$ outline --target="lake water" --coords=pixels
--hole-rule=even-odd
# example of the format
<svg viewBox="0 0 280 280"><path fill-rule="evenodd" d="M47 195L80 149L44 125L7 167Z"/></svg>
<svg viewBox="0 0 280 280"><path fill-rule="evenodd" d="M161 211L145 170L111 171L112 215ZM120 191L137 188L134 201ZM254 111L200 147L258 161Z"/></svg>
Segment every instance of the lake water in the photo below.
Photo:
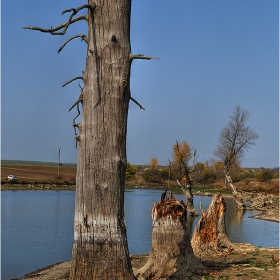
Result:
<svg viewBox="0 0 280 280"><path fill-rule="evenodd" d="M21 277L28 273L55 263L70 260L71 256L73 237L73 224L75 192L71 191L1 191L1 280ZM151 210L155 201L160 201L162 190L140 189L125 189L125 211L129 250L131 254L139 254L151 251L151 235L152 231ZM240 212L236 211L234 200L227 200L226 225L227 235L232 242L250 243L256 246L269 247L279 247L279 224L261 220L248 218L255 212ZM212 197L194 196L195 207L199 211L199 202L206 211ZM188 226L191 233L198 222L199 218L188 218ZM180 200L185 200L184 195L174 195Z"/></svg>

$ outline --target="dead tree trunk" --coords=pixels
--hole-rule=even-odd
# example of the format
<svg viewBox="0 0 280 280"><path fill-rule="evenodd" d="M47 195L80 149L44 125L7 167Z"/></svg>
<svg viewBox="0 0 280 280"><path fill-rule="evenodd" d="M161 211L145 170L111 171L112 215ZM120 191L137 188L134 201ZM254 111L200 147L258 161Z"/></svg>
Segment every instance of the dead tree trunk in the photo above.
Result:
<svg viewBox="0 0 280 280"><path fill-rule="evenodd" d="M187 277L194 275L200 275L206 272L206 268L201 263L194 255L190 243L187 225L187 209L186 204L180 202L175 198L171 194L169 198L166 197L166 190L162 195L160 203L155 202L152 212L153 227L152 236L152 248L149 259L145 265L134 273L138 279L188 279Z"/></svg>
<svg viewBox="0 0 280 280"><path fill-rule="evenodd" d="M226 187L228 187L231 191L236 203L237 209L241 210L245 210L246 209L246 205L244 204L242 194L238 191L237 190L233 183L232 179L230 175L229 171L226 170L224 171L225 175L225 183Z"/></svg>
<svg viewBox="0 0 280 280"><path fill-rule="evenodd" d="M75 131L75 137L78 143L78 156L76 182L76 192L74 226L74 240L70 276L71 280L116 279L122 279L126 280L134 278L128 250L124 214L124 192L126 161L126 140L128 105L131 98L141 108L143 107L130 96L130 67L133 59L152 59L141 55L132 56L130 45L130 24L131 0L106 0L88 0L88 3L76 8L65 9L61 14L70 13L68 21L58 26L47 29L31 26L24 29L35 30L56 35L64 35L70 25L84 19L88 25L88 37L83 34L76 35L67 40L60 48L59 52L72 40L80 37L87 45L86 68L82 76L74 78L62 86L81 78L84 84L81 95L71 109L77 105L78 114L73 123ZM82 121L78 124L74 122L80 113L79 108L79 103L83 104ZM87 15L76 16L78 12L87 10ZM75 130L79 130L79 136Z"/></svg>
<svg viewBox="0 0 280 280"><path fill-rule="evenodd" d="M231 250L234 246L229 240L226 235L225 222L226 202L221 194L216 194L212 199L212 200L207 211L205 213L202 208L202 215L194 231L191 242L192 247L194 252L197 257L201 257L201 255L206 254L210 254L217 253L221 252L226 249Z"/></svg>
<svg viewBox="0 0 280 280"><path fill-rule="evenodd" d="M127 244L125 219L124 214L124 192L126 161L126 139L128 106L130 98L130 68L132 59L130 47L130 16L131 2L126 0L114 1L109 1L94 0L94 7L88 15L88 47L86 68L83 79L84 87L82 94L83 106L82 122L77 125L80 132L78 139L79 146L76 185L76 194L74 228L74 239L70 279L134 279Z"/></svg>
<svg viewBox="0 0 280 280"><path fill-rule="evenodd" d="M187 179L185 182L185 183L184 187L177 178L176 180L177 184L181 187L181 189L184 193L186 197L187 212L189 216L197 216L199 215L194 206L193 200L192 187L192 183L187 183Z"/></svg>

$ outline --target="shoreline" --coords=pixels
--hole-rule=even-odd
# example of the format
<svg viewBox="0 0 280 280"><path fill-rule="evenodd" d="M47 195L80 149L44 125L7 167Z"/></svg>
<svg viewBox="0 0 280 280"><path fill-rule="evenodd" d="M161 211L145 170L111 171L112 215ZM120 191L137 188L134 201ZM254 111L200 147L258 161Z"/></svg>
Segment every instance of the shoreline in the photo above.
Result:
<svg viewBox="0 0 280 280"><path fill-rule="evenodd" d="M205 256L201 257L201 260L210 270L215 272L215 279L244 279L243 276L248 280L247 276L254 277L249 279L279 279L279 248L259 248L250 244L242 243L234 243L238 248L233 252L225 252L222 254L213 256ZM10 279L13 280L24 280L28 279L39 280L48 280L52 279L61 280L68 280L69 278L71 264L71 260L63 262L59 262L26 274L24 277ZM140 254L138 255L130 255L133 270L135 271L144 265L149 258L149 254ZM263 264L259 267L258 263ZM227 277L229 278L222 278Z"/></svg>

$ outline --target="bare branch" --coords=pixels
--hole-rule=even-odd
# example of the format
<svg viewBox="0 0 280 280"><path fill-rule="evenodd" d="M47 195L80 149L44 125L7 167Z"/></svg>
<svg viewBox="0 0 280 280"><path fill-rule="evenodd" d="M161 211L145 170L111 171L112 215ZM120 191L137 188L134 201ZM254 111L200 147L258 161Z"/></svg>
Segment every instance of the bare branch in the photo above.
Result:
<svg viewBox="0 0 280 280"><path fill-rule="evenodd" d="M51 27L50 29L46 29L34 26L24 27L23 28L23 29L34 30L46 33L49 33L53 35L64 35L66 32L70 24L74 23L80 20L87 20L87 16L85 15L74 18L72 17L75 15L81 10L85 8L92 9L96 8L94 4L90 5L88 3L77 8L71 8L63 11L62 14L69 12L73 12L72 13L69 17L68 21L56 27ZM56 32L62 29L62 28L64 29L60 32Z"/></svg>
<svg viewBox="0 0 280 280"><path fill-rule="evenodd" d="M181 190L185 192L186 190L186 188L182 185L178 179L175 179L178 185L180 186Z"/></svg>
<svg viewBox="0 0 280 280"><path fill-rule="evenodd" d="M75 136L73 137L76 139L75 146L77 149L77 142L80 141L80 137L77 133L76 128L80 126L79 125L75 123L75 120L80 116L79 103L79 101L76 106L77 108L78 113L73 120L73 124Z"/></svg>
<svg viewBox="0 0 280 280"><path fill-rule="evenodd" d="M77 105L81 102L82 104L83 99L83 95L81 94L78 99L71 107L68 111L69 112Z"/></svg>
<svg viewBox="0 0 280 280"><path fill-rule="evenodd" d="M85 8L92 9L96 8L95 7L95 4L94 3L90 5L89 4L85 4L81 6L80 6L77 8L70 8L63 11L62 12L61 16L62 15L66 13L69 12L73 11L72 16L79 12L81 10Z"/></svg>
<svg viewBox="0 0 280 280"><path fill-rule="evenodd" d="M83 79L83 76L79 76L74 78L62 85L62 87L64 87L70 83L78 79Z"/></svg>
<svg viewBox="0 0 280 280"><path fill-rule="evenodd" d="M241 108L239 104L234 110L232 115L230 117L230 121L227 126L223 128L219 136L219 144L214 154L222 160L223 160L228 172L232 166L236 161L239 165L245 153L251 146L255 144L255 140L259 137L258 134L247 126L246 123L249 117L249 111Z"/></svg>
<svg viewBox="0 0 280 280"><path fill-rule="evenodd" d="M130 59L131 61L135 59L143 59L148 60L155 59L159 60L159 58L150 56L144 56L143 54L139 54L137 55L130 55Z"/></svg>
<svg viewBox="0 0 280 280"><path fill-rule="evenodd" d="M87 18L87 16L81 16L74 19L72 19L58 26L53 28L51 27L50 29L46 29L34 26L25 27L21 27L24 29L33 30L42 32L47 33L49 33L53 35L63 35L67 32L66 31L70 24L74 23L80 20L86 20ZM55 32L61 29L64 28L62 32Z"/></svg>
<svg viewBox="0 0 280 280"><path fill-rule="evenodd" d="M145 108L133 98L131 96L130 99L137 104L140 108L140 109L145 110Z"/></svg>
<svg viewBox="0 0 280 280"><path fill-rule="evenodd" d="M196 166L197 161L196 150L194 150L193 157L193 167L188 171L191 173L197 171Z"/></svg>
<svg viewBox="0 0 280 280"><path fill-rule="evenodd" d="M78 34L74 36L73 36L70 38L59 48L58 52L59 54L66 45L67 44L72 40L76 38L80 38L79 37L83 39L80 41L86 41L84 42L88 43L88 39L87 39L86 35L82 34Z"/></svg>

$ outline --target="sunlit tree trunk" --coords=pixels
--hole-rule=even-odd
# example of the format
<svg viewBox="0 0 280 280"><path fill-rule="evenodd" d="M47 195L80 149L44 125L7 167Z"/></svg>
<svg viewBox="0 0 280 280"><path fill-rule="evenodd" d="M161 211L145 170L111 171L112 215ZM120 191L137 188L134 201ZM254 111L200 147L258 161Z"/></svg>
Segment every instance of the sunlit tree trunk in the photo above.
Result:
<svg viewBox="0 0 280 280"><path fill-rule="evenodd" d="M135 273L135 274L139 280L148 279L191 279L191 276L196 275L200 275L208 271L194 255L190 242L189 232L187 225L187 206L183 202L179 202L171 193L170 197L166 197L166 190L162 195L160 203L155 202L152 212L153 227L152 234L152 249L147 263Z"/></svg>
<svg viewBox="0 0 280 280"><path fill-rule="evenodd" d="M192 188L192 184L191 180L187 179L186 178L185 183L183 186L177 178L176 180L177 184L180 186L186 197L186 202L188 214L190 216L198 216L198 212L196 210L194 206L193 199Z"/></svg>
<svg viewBox="0 0 280 280"><path fill-rule="evenodd" d="M237 190L234 184L233 183L230 173L230 172L225 166L224 170L225 178L225 186L230 189L234 198L236 203L237 209L241 210L245 210L246 208L246 206L243 201L243 197L241 192Z"/></svg>
<svg viewBox="0 0 280 280"><path fill-rule="evenodd" d="M201 209L202 215L193 233L191 244L194 252L196 256L200 257L204 254L210 255L219 253L226 249L231 251L234 246L229 240L226 234L225 219L226 205L225 200L221 194L216 194L213 198L206 212Z"/></svg>
<svg viewBox="0 0 280 280"><path fill-rule="evenodd" d="M129 85L130 73L130 14L131 0L106 1L94 0L95 7L88 13L88 46L85 72L83 77L84 87L82 92L83 106L82 120L78 126L80 133L78 137L78 152L74 228L74 241L70 276L71 280L86 279L134 279L131 266L127 242L126 228L124 214L124 193L126 158L126 140L128 105L130 98L130 89Z"/></svg>
<svg viewBox="0 0 280 280"><path fill-rule="evenodd" d="M70 280L91 279L123 279L128 280L134 278L128 251L125 220L124 215L124 192L126 161L126 141L128 108L129 100L133 101L143 110L143 106L130 96L130 72L131 62L135 59L151 59L155 57L140 55L132 55L130 45L130 26L131 0L89 0L88 3L76 8L65 9L61 14L70 13L68 21L55 27L45 28L34 26L22 27L25 29L34 30L55 35L65 35L70 25L83 20L88 23L88 37L83 34L78 34L70 38L59 48L58 53L71 41L76 38L80 38L88 45L86 63L86 68L82 76L75 77L63 85L63 87L78 79L82 79L84 84L82 92L77 101L69 110L77 106L78 113L73 122L76 140L79 144L76 183L76 192L74 226L74 239ZM75 121L80 114L79 103L83 104L82 120L78 125ZM80 11L88 10L86 15L76 16Z"/></svg>

